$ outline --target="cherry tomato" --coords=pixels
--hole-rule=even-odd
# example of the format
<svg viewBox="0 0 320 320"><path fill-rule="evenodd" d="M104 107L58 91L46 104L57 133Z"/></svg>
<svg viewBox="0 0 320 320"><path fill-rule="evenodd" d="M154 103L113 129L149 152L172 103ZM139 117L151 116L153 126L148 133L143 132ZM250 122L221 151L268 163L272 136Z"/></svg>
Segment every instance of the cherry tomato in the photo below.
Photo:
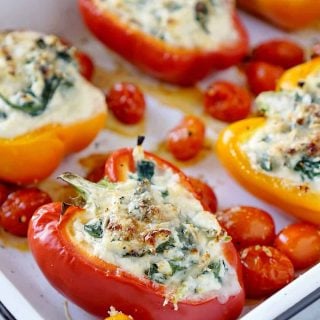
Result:
<svg viewBox="0 0 320 320"><path fill-rule="evenodd" d="M9 232L15 235L24 237L27 236L28 225L31 218L35 210L39 207L45 204L52 202L51 198L46 192L42 191L37 188L33 187L34 188L26 188L18 190L9 194L9 195L0 208L0 222L2 227Z"/></svg>
<svg viewBox="0 0 320 320"><path fill-rule="evenodd" d="M270 64L263 62L251 62L246 66L245 70L247 81L251 91L256 95L262 92L267 91L275 90L277 81L285 70L281 67Z"/></svg>
<svg viewBox="0 0 320 320"><path fill-rule="evenodd" d="M213 190L208 184L201 180L196 178L192 177L189 176L188 178L196 194L204 205L211 211L209 212L215 213L217 210L217 198Z"/></svg>
<svg viewBox="0 0 320 320"><path fill-rule="evenodd" d="M135 85L131 83L116 83L110 90L106 98L109 109L114 115L118 120L126 124L135 124L139 122L143 117L145 112L145 101L144 96L140 89Z"/></svg>
<svg viewBox="0 0 320 320"><path fill-rule="evenodd" d="M252 56L252 60L256 61L260 61L279 66L285 69L287 69L299 64L303 63L304 59L304 50L297 44L291 41L285 40L275 39L260 44L253 49Z"/></svg>
<svg viewBox="0 0 320 320"><path fill-rule="evenodd" d="M204 110L214 118L227 122L231 122L243 119L247 117L250 111L251 105L251 98L250 94L246 89L231 83L223 81L219 81L211 84L208 88L205 93L204 102Z"/></svg>
<svg viewBox="0 0 320 320"><path fill-rule="evenodd" d="M90 56L85 53L81 51L76 51L75 56L77 61L79 65L79 70L82 76L86 78L89 82L91 80L93 75L94 69L94 64Z"/></svg>
<svg viewBox="0 0 320 320"><path fill-rule="evenodd" d="M277 236L274 243L275 247L288 256L291 261L296 269L301 269L309 267L316 263L320 261L320 231L314 226L310 224L301 222L290 225L284 228Z"/></svg>
<svg viewBox="0 0 320 320"><path fill-rule="evenodd" d="M2 204L7 198L10 192L10 191L6 184L0 183L0 207Z"/></svg>
<svg viewBox="0 0 320 320"><path fill-rule="evenodd" d="M205 137L205 126L201 119L191 115L184 118L177 126L170 131L167 137L167 145L168 149L173 155L176 159L181 160L188 160L194 157L199 153L203 146Z"/></svg>
<svg viewBox="0 0 320 320"><path fill-rule="evenodd" d="M285 255L275 248L267 246L261 246L251 246L242 250L240 253L241 262L243 267L243 277L245 290L247 298L261 298L270 295L280 289L293 280L294 276L294 268L290 260Z"/></svg>
<svg viewBox="0 0 320 320"><path fill-rule="evenodd" d="M232 238L234 245L239 249L254 245L270 245L273 243L275 236L275 228L273 218L266 212L257 208L246 206L240 206L224 210L224 211L217 212L216 216L219 222Z"/></svg>

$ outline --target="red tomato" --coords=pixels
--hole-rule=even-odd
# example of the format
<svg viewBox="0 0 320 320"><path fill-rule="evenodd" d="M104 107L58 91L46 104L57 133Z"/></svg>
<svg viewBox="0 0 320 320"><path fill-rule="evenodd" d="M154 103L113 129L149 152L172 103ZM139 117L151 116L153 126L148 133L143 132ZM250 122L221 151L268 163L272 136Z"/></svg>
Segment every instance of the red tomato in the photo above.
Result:
<svg viewBox="0 0 320 320"><path fill-rule="evenodd" d="M217 212L216 216L219 222L232 238L234 244L238 249L247 247L253 245L270 245L273 243L275 236L275 228L273 218L266 212L257 208L246 206L240 206L224 210L224 211Z"/></svg>
<svg viewBox="0 0 320 320"><path fill-rule="evenodd" d="M261 298L270 295L280 289L293 280L294 276L294 268L290 260L282 253L278 250L272 247L257 245L259 246L252 246L245 249L240 252L240 256L243 268L243 273L245 290L247 298Z"/></svg>
<svg viewBox="0 0 320 320"><path fill-rule="evenodd" d="M251 98L250 94L246 89L231 83L223 81L219 81L211 84L208 88L205 93L204 104L205 111L209 114L214 118L224 121L228 122L232 122L243 119L247 117L250 111L251 105Z"/></svg>
<svg viewBox="0 0 320 320"><path fill-rule="evenodd" d="M0 207L2 204L7 198L10 192L8 187L4 184L2 183L0 183Z"/></svg>
<svg viewBox="0 0 320 320"><path fill-rule="evenodd" d="M208 184L201 180L193 177L188 176L189 180L196 194L199 198L205 209L211 211L209 212L215 213L217 210L217 199L215 194L213 190Z"/></svg>
<svg viewBox="0 0 320 320"><path fill-rule="evenodd" d="M50 197L46 192L42 191L35 187L29 188L21 189L17 191L10 193L8 197L4 202L0 208L0 218L1 226L6 230L11 233L15 235L24 237L27 236L27 233L29 222L35 210L39 207L52 201Z"/></svg>
<svg viewBox="0 0 320 320"><path fill-rule="evenodd" d="M191 115L184 118L177 126L170 131L167 137L167 148L173 155L176 159L184 161L184 160L188 160L194 157L199 153L203 146L205 137L205 126L201 119Z"/></svg>
<svg viewBox="0 0 320 320"><path fill-rule="evenodd" d="M281 67L273 65L263 62L252 62L247 65L245 70L247 81L251 91L256 95L262 92L275 90L277 81L285 70Z"/></svg>
<svg viewBox="0 0 320 320"><path fill-rule="evenodd" d="M94 69L94 64L90 56L85 53L81 51L76 51L75 56L77 61L79 65L79 70L82 76L86 78L89 82L91 80L93 75Z"/></svg>
<svg viewBox="0 0 320 320"><path fill-rule="evenodd" d="M252 60L256 61L260 61L268 63L279 66L285 69L287 69L299 64L303 63L304 59L304 50L297 44L291 41L285 40L271 40L260 44L253 49L252 56Z"/></svg>
<svg viewBox="0 0 320 320"><path fill-rule="evenodd" d="M301 222L290 225L284 228L277 236L274 243L274 246L289 257L293 264L296 269L301 269L309 267L316 263L320 261L320 231L314 226L310 224Z"/></svg>
<svg viewBox="0 0 320 320"><path fill-rule="evenodd" d="M116 83L110 90L106 98L109 109L114 115L118 120L126 124L135 124L139 122L143 117L145 112L145 101L144 96L140 89L135 85L131 83Z"/></svg>

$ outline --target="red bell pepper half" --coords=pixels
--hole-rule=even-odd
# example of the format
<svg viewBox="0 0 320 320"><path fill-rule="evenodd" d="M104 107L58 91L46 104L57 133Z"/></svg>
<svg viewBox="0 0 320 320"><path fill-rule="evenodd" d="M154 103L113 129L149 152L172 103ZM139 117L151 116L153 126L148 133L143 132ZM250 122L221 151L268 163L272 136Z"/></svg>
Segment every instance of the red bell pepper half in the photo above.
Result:
<svg viewBox="0 0 320 320"><path fill-rule="evenodd" d="M244 304L244 293L242 289L237 295L231 297L224 303L219 302L217 298L208 298L201 301L182 301L178 303L178 310L174 310L171 304L164 305L164 286L146 279L139 278L90 254L81 246L70 240L70 233L74 232L70 226L72 220L81 208L72 205L66 209L62 203L52 203L40 207L35 213L30 223L28 237L30 248L41 270L51 284L61 293L87 311L102 317L106 314L111 305L138 320L201 320L205 319L212 320L220 320L235 319L239 316ZM126 178L128 172L134 170L134 164L132 156L132 149L122 149L112 154L106 164L106 173L111 181L115 182ZM225 242L224 247L224 254L228 262L237 271L239 280L242 286L240 263L236 251L231 242ZM147 152L146 157L162 167L169 167L180 176L182 183L192 192L188 179L181 171L165 161Z"/></svg>
<svg viewBox="0 0 320 320"><path fill-rule="evenodd" d="M98 8L94 0L79 0L80 9L85 23L94 35L108 47L145 72L153 76L165 81L181 85L191 85L200 80L216 69L223 69L240 62L248 50L248 36L234 9L229 13L232 15L233 27L238 36L234 42L223 44L218 48L210 50L191 49L181 48L169 44L144 32L132 27L122 21L109 11Z"/></svg>

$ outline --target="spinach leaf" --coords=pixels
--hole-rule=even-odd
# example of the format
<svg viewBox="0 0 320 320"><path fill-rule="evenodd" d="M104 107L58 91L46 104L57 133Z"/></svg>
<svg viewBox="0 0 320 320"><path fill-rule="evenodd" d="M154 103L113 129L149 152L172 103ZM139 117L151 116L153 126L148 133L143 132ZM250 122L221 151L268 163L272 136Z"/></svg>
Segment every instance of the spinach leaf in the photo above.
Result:
<svg viewBox="0 0 320 320"><path fill-rule="evenodd" d="M302 180L309 179L309 180L313 180L316 176L320 176L320 159L311 158L306 156L303 156L295 165L293 169L295 170L293 171L299 172L301 175Z"/></svg>
<svg viewBox="0 0 320 320"><path fill-rule="evenodd" d="M170 266L172 270L172 274L173 274L179 271L185 270L187 268L184 266L182 266L177 263L177 261L172 261L174 260L170 261L169 262Z"/></svg>
<svg viewBox="0 0 320 320"><path fill-rule="evenodd" d="M207 27L209 10L208 9L207 4L203 1L198 1L196 4L194 9L195 13L195 17L196 21L200 24L201 28L207 33L209 33L209 31Z"/></svg>
<svg viewBox="0 0 320 320"><path fill-rule="evenodd" d="M182 250L189 250L195 247L194 240L193 242L193 237L189 231L182 225L175 230L177 230L177 234L181 244L182 244Z"/></svg>
<svg viewBox="0 0 320 320"><path fill-rule="evenodd" d="M263 155L259 160L260 167L265 171L270 172L273 170L273 165L271 160L269 156L267 155Z"/></svg>
<svg viewBox="0 0 320 320"><path fill-rule="evenodd" d="M145 272L145 275L150 279L156 282L160 283L164 283L166 279L166 278L163 274L158 272L158 266L154 263L150 265L149 270L148 268Z"/></svg>
<svg viewBox="0 0 320 320"><path fill-rule="evenodd" d="M145 160L142 160L137 163L137 172L138 178L140 181L146 179L151 180L154 174L155 166L155 165L153 162Z"/></svg>
<svg viewBox="0 0 320 320"><path fill-rule="evenodd" d="M101 238L103 237L102 220L101 220L96 221L96 222L84 225L84 230L93 237L96 238Z"/></svg>
<svg viewBox="0 0 320 320"><path fill-rule="evenodd" d="M174 239L171 237L166 241L157 246L156 251L156 253L162 253L166 250L170 249L170 248L174 247Z"/></svg>
<svg viewBox="0 0 320 320"><path fill-rule="evenodd" d="M221 284L222 280L220 276L221 266L222 264L220 260L216 261L211 262L208 266L208 269L213 272L215 278L216 278Z"/></svg>

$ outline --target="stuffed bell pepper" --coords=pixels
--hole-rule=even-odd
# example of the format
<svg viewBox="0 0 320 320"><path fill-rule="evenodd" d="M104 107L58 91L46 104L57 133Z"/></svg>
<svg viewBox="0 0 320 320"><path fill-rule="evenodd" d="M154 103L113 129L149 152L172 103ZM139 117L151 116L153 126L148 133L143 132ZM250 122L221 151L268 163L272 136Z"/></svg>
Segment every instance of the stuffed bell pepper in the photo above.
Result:
<svg viewBox="0 0 320 320"><path fill-rule="evenodd" d="M206 76L214 69L222 69L239 62L247 52L248 44L247 35L235 11L233 1L229 0L204 1L194 0L189 1L181 0L141 1L109 0L79 0L80 8L85 23L95 36L111 49L144 71L162 80L182 85L190 85Z"/></svg>
<svg viewBox="0 0 320 320"><path fill-rule="evenodd" d="M256 100L256 105L261 117L248 119L237 122L229 126L221 133L217 143L217 153L223 164L249 191L281 208L288 213L316 224L320 224L320 58L318 58L289 70L283 75L278 84L278 90L273 92L266 92L259 95Z"/></svg>
<svg viewBox="0 0 320 320"><path fill-rule="evenodd" d="M104 125L106 114L106 108L103 94L89 83L79 72L80 67L77 61L77 52L75 48L66 45L56 36L27 31L0 32L0 180L16 183L33 183L50 175L66 154L82 149L89 144Z"/></svg>
<svg viewBox="0 0 320 320"><path fill-rule="evenodd" d="M251 12L260 16L270 21L276 25L286 29L298 29L306 26L310 24L315 21L320 19L320 1L314 0L237 0L240 7Z"/></svg>
<svg viewBox="0 0 320 320"><path fill-rule="evenodd" d="M106 164L106 177L97 183L90 182L72 173L65 173L60 177L79 191L78 205L69 205L62 203L54 203L40 207L35 213L30 224L28 237L31 250L40 268L51 284L64 295L89 312L103 317L111 306L138 320L199 320L206 319L211 320L236 319L242 310L244 299L238 256L229 238L219 225L214 215L206 211L185 175L178 169L167 162L145 151L139 146L133 150L129 148L119 150L111 154Z"/></svg>

